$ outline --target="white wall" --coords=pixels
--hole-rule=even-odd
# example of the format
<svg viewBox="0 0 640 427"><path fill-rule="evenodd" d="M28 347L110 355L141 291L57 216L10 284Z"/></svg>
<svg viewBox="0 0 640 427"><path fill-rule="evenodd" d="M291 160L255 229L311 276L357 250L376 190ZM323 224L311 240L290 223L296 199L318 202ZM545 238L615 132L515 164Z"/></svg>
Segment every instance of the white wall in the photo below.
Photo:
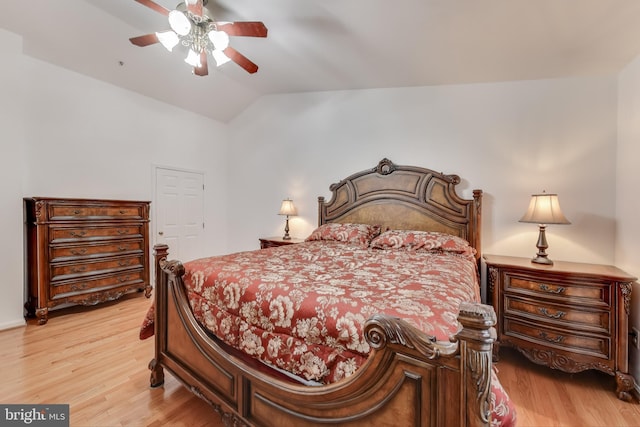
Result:
<svg viewBox="0 0 640 427"><path fill-rule="evenodd" d="M22 77L24 69L24 63L21 53L21 42L18 37L0 30L0 49L3 59L3 64L0 68L0 127L1 131L0 144L1 151L0 162L0 205L0 234L4 243L0 246L0 269L2 276L0 283L0 329L23 324L23 244L22 195L21 188L24 170L26 169L24 159L24 137L26 105L23 98L24 84Z"/></svg>
<svg viewBox="0 0 640 427"><path fill-rule="evenodd" d="M227 198L226 171L225 162L228 138L226 125L42 62L21 54L19 37L0 30L0 53L5 60L0 68L0 109L2 113L2 171L3 177L0 226L4 242L0 262L3 271L2 294L0 301L0 329L23 323L23 256L22 196L108 198L153 201L153 165L161 165L205 172L206 246L207 253L217 254L227 252L226 227L215 226L227 223L226 212L218 206Z"/></svg>
<svg viewBox="0 0 640 427"><path fill-rule="evenodd" d="M573 224L547 227L550 258L587 262L613 263L614 256L615 216L616 111L617 106L616 77L602 77L450 86L276 95L264 97L231 122L230 181L233 185L229 205L233 210L229 226L235 233L230 245L233 250L256 248L258 236L282 234L284 219L276 215L282 198L292 197L301 215L291 220L291 234L300 237L308 235L317 224L317 195L330 196L329 185L356 171L374 167L384 156L399 164L418 165L462 176L462 196L470 197L474 188L484 189L483 248L485 253L506 254L530 257L536 253L537 225L517 223L528 206L530 194L544 190L558 193L564 213Z"/></svg>
<svg viewBox="0 0 640 427"><path fill-rule="evenodd" d="M616 212L617 220L615 262L621 268L637 277L640 277L640 223L639 219L640 207L640 199L637 192L640 187L640 176L637 169L640 150L640 56L620 73L618 93L619 99L619 127L617 154ZM631 324L640 330L640 286L635 283L632 292L631 315ZM630 359L630 370L636 379L640 380L640 353L631 346Z"/></svg>

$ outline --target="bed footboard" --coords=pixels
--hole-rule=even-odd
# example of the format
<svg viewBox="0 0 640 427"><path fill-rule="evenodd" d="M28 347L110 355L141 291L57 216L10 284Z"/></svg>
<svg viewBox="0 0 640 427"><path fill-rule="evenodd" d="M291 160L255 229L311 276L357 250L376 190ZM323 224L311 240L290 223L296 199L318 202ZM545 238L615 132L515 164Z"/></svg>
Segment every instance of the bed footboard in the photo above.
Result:
<svg viewBox="0 0 640 427"><path fill-rule="evenodd" d="M151 387L162 386L165 368L194 393L206 401L220 414L225 425L268 426L315 426L319 425L380 426L487 426L490 422L490 395L495 316L492 307L480 304L463 304L457 317L463 329L449 342L439 342L399 319L377 314L365 324L365 333L372 350L367 362L351 377L327 386L306 386L279 379L227 352L200 327L191 312L182 280L184 269L179 261L167 261L168 249L167 245L155 245L156 266L155 357L149 365L151 372Z"/></svg>

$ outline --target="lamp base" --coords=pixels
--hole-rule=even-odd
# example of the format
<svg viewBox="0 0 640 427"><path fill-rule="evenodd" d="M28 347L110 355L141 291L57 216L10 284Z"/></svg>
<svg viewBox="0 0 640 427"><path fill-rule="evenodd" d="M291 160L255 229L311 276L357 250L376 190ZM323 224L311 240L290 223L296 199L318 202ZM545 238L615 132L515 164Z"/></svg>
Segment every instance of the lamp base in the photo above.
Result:
<svg viewBox="0 0 640 427"><path fill-rule="evenodd" d="M548 246L545 233L546 225L542 224L539 224L539 235L537 243L537 247L538 251L535 258L533 258L531 262L534 263L548 265L553 265L553 261L549 260L547 256L546 250Z"/></svg>
<svg viewBox="0 0 640 427"><path fill-rule="evenodd" d="M290 240L291 238L291 236L289 234L289 219L287 214L286 218L285 229L285 233L282 239L285 240Z"/></svg>
<svg viewBox="0 0 640 427"><path fill-rule="evenodd" d="M546 257L546 253L544 256L540 256L540 254L537 255L539 256L537 256L530 261L533 263L548 265L553 265L553 261Z"/></svg>

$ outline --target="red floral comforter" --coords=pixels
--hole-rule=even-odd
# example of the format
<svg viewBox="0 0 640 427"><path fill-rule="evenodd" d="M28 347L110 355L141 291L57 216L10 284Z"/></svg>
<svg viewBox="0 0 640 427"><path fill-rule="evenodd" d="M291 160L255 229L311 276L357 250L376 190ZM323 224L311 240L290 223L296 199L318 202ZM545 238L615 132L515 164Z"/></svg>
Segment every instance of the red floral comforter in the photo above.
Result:
<svg viewBox="0 0 640 427"><path fill-rule="evenodd" d="M458 331L457 317L460 301L480 301L475 258L472 251L449 250L442 244L435 250L411 250L377 249L334 241L311 241L300 244L195 260L184 264L186 272L184 278L193 312L200 323L225 342L247 354L300 377L323 383L330 383L351 375L366 359L370 349L362 334L364 322L374 314L382 312L405 319L428 334L445 341ZM492 376L491 401L491 425L507 427L516 424L515 408L493 371ZM151 306L141 329L141 340L153 335L153 306Z"/></svg>
<svg viewBox="0 0 640 427"><path fill-rule="evenodd" d="M186 263L184 280L194 314L204 326L228 344L258 359L309 380L330 383L351 375L365 360L370 349L362 334L364 322L373 315L382 312L405 319L421 330L444 341L458 331L457 314L461 301L479 301L479 287L474 256L442 251L414 251L369 249L337 242L307 242L302 244L196 260Z"/></svg>

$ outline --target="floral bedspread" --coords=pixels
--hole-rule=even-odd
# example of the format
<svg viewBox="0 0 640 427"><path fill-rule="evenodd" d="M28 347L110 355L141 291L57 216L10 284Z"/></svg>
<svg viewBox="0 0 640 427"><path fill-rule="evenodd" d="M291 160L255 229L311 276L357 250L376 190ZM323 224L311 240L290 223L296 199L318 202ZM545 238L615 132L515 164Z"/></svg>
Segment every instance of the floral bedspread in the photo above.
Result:
<svg viewBox="0 0 640 427"><path fill-rule="evenodd" d="M387 231L372 245L341 241L321 241L327 236L320 236L319 240L293 245L195 260L184 264L186 272L184 279L193 313L200 323L229 345L268 364L309 380L327 384L349 376L365 361L370 349L362 334L364 322L374 314L383 312L403 319L440 340L446 340L458 331L457 315L461 301L480 301L478 280L474 252L455 239L432 236L397 235ZM517 417L514 406L493 370L490 399L491 426L515 426ZM147 313L140 332L141 340L153 335L153 304Z"/></svg>
<svg viewBox="0 0 640 427"><path fill-rule="evenodd" d="M267 363L307 379L329 384L351 375L365 361L370 349L362 334L364 322L374 314L382 312L405 319L421 330L444 341L458 331L457 316L460 303L464 301L479 301L479 287L474 256L440 251L380 250L327 241L313 242L197 260L186 263L184 280L194 314L203 325L228 344Z"/></svg>

